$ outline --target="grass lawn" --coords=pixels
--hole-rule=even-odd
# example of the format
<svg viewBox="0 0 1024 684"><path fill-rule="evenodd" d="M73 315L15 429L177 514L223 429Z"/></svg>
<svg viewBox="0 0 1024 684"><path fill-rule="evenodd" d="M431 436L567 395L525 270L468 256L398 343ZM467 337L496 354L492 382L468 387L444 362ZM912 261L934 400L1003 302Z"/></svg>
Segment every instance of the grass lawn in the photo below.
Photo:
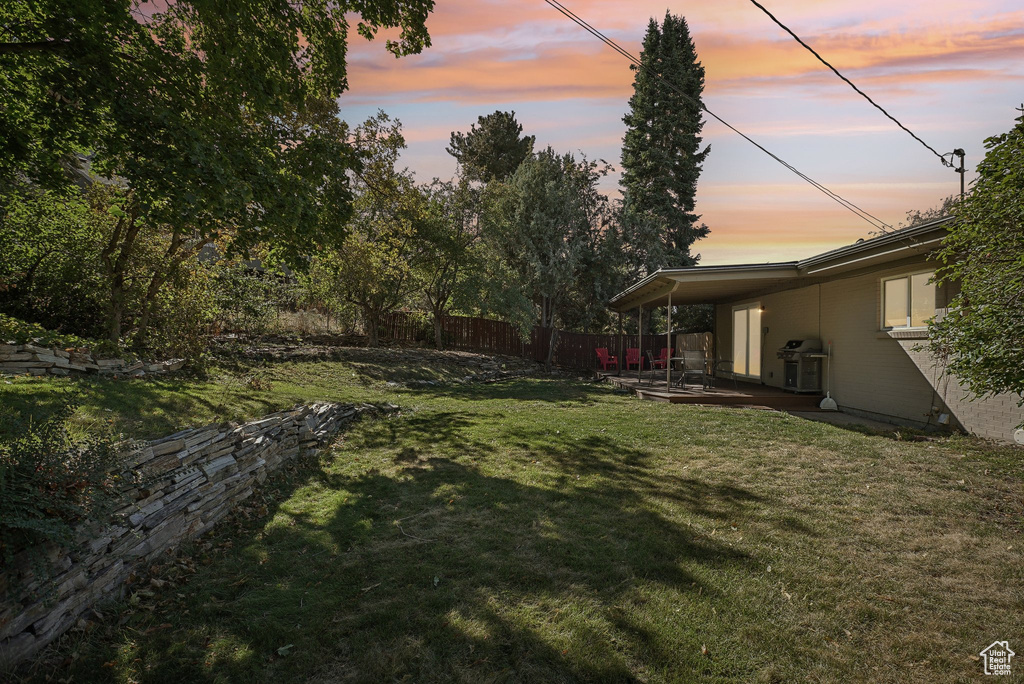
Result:
<svg viewBox="0 0 1024 684"><path fill-rule="evenodd" d="M83 385L83 420L100 420L109 412L126 431L158 434L195 418L243 417L309 399L390 400L408 409L402 416L358 424L318 458L304 459L268 482L250 504L180 556L160 564L129 600L103 609L104 618L72 633L20 676L87 682L589 681L971 681L982 678L977 653L996 639L1024 647L1024 456L1020 449L994 447L963 438L917 443L837 428L773 412L676 406L638 401L590 383L552 378L411 390L386 387L391 369L358 369L349 361L228 369L208 380ZM35 398L55 402L54 381L16 381L2 398L29 411Z"/></svg>

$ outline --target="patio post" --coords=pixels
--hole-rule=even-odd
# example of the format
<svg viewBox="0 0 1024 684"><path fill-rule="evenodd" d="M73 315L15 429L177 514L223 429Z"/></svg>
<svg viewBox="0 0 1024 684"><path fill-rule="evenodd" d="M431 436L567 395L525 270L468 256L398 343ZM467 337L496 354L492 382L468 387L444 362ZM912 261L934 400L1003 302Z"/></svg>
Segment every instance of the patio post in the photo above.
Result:
<svg viewBox="0 0 1024 684"><path fill-rule="evenodd" d="M619 360L619 364L617 364L617 375L622 376L622 366L625 360L623 338L622 314L621 310L618 314L618 354L617 359Z"/></svg>
<svg viewBox="0 0 1024 684"><path fill-rule="evenodd" d="M638 385L642 378L642 354L639 353L642 348L642 304L638 306L638 355L640 355L640 359L638 365Z"/></svg>
<svg viewBox="0 0 1024 684"><path fill-rule="evenodd" d="M670 359L674 356L672 346L672 340L671 336L672 326L672 293L670 289L668 294L667 315L667 324L666 341L668 352L668 356L666 359L666 392L671 392L671 363Z"/></svg>

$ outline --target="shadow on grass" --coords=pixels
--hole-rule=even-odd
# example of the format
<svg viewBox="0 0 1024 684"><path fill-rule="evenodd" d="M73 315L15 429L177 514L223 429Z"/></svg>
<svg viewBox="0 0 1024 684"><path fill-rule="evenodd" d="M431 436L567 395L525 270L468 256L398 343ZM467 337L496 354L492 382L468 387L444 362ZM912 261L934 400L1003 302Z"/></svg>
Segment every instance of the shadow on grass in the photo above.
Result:
<svg viewBox="0 0 1024 684"><path fill-rule="evenodd" d="M464 400L511 400L545 402L563 402L594 403L598 398L613 396L613 391L609 386L586 381L570 380L563 378L518 378L491 383L473 383L463 384L455 383L411 389L409 391L418 396Z"/></svg>
<svg viewBox="0 0 1024 684"><path fill-rule="evenodd" d="M199 558L209 564L177 591L178 600L136 614L124 627L107 626L107 634L76 649L84 655L71 666L75 681L130 679L143 682L260 681L637 681L650 663L670 664L679 673L701 673L708 666L697 650L678 654L674 639L697 628L685 618L672 629L649 617L644 603L716 596L719 589L698 578L706 570L735 570L749 562L743 553L666 515L660 502L666 500L686 514L738 519L758 497L747 490L658 473L645 449L625 449L613 439L599 436L573 442L521 428L503 434L522 454L485 468L473 459L494 454L494 447L476 436L488 419L501 423L502 416L451 412L419 415L361 426L336 457L358 471L348 474L312 463L279 481L275 504L257 519L228 521L211 536L212 550Z"/></svg>

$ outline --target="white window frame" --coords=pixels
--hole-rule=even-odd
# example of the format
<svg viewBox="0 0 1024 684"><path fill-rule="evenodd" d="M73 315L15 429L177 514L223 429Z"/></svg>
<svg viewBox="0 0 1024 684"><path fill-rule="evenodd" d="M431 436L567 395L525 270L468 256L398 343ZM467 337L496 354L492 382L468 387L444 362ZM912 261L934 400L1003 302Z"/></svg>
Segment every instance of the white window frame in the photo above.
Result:
<svg viewBox="0 0 1024 684"><path fill-rule="evenodd" d="M895 330L926 330L928 326L911 326L911 320L913 311L912 290L912 278L917 275L928 274L934 277L935 269L921 269L913 272L882 278L880 282L879 300L880 304L879 315L880 329L884 331ZM885 295L887 282L906 278L906 291L907 309L906 324L899 326L887 326L885 321L886 313L886 306ZM938 289L933 282L933 295ZM933 300L932 308L937 311Z"/></svg>

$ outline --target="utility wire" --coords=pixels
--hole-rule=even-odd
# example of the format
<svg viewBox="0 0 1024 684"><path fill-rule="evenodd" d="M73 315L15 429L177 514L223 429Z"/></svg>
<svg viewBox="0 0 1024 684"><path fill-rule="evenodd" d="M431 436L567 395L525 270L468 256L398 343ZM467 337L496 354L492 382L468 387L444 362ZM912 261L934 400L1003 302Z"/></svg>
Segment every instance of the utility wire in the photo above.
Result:
<svg viewBox="0 0 1024 684"><path fill-rule="evenodd" d="M884 109L827 61L822 56L779 20L766 8L756 0L751 0L752 4L759 8L775 23L811 53L822 63L877 109L926 148L939 158L943 165L951 167L955 165L946 160L944 155L939 153Z"/></svg>
<svg viewBox="0 0 1024 684"><path fill-rule="evenodd" d="M873 226L877 230L884 232L892 227L808 176L727 122L702 103L695 100L674 84L644 64L636 57L556 0L544 0L552 7L631 62L636 68L644 70L680 95L691 104L697 107L740 136L786 168L833 200Z"/></svg>

